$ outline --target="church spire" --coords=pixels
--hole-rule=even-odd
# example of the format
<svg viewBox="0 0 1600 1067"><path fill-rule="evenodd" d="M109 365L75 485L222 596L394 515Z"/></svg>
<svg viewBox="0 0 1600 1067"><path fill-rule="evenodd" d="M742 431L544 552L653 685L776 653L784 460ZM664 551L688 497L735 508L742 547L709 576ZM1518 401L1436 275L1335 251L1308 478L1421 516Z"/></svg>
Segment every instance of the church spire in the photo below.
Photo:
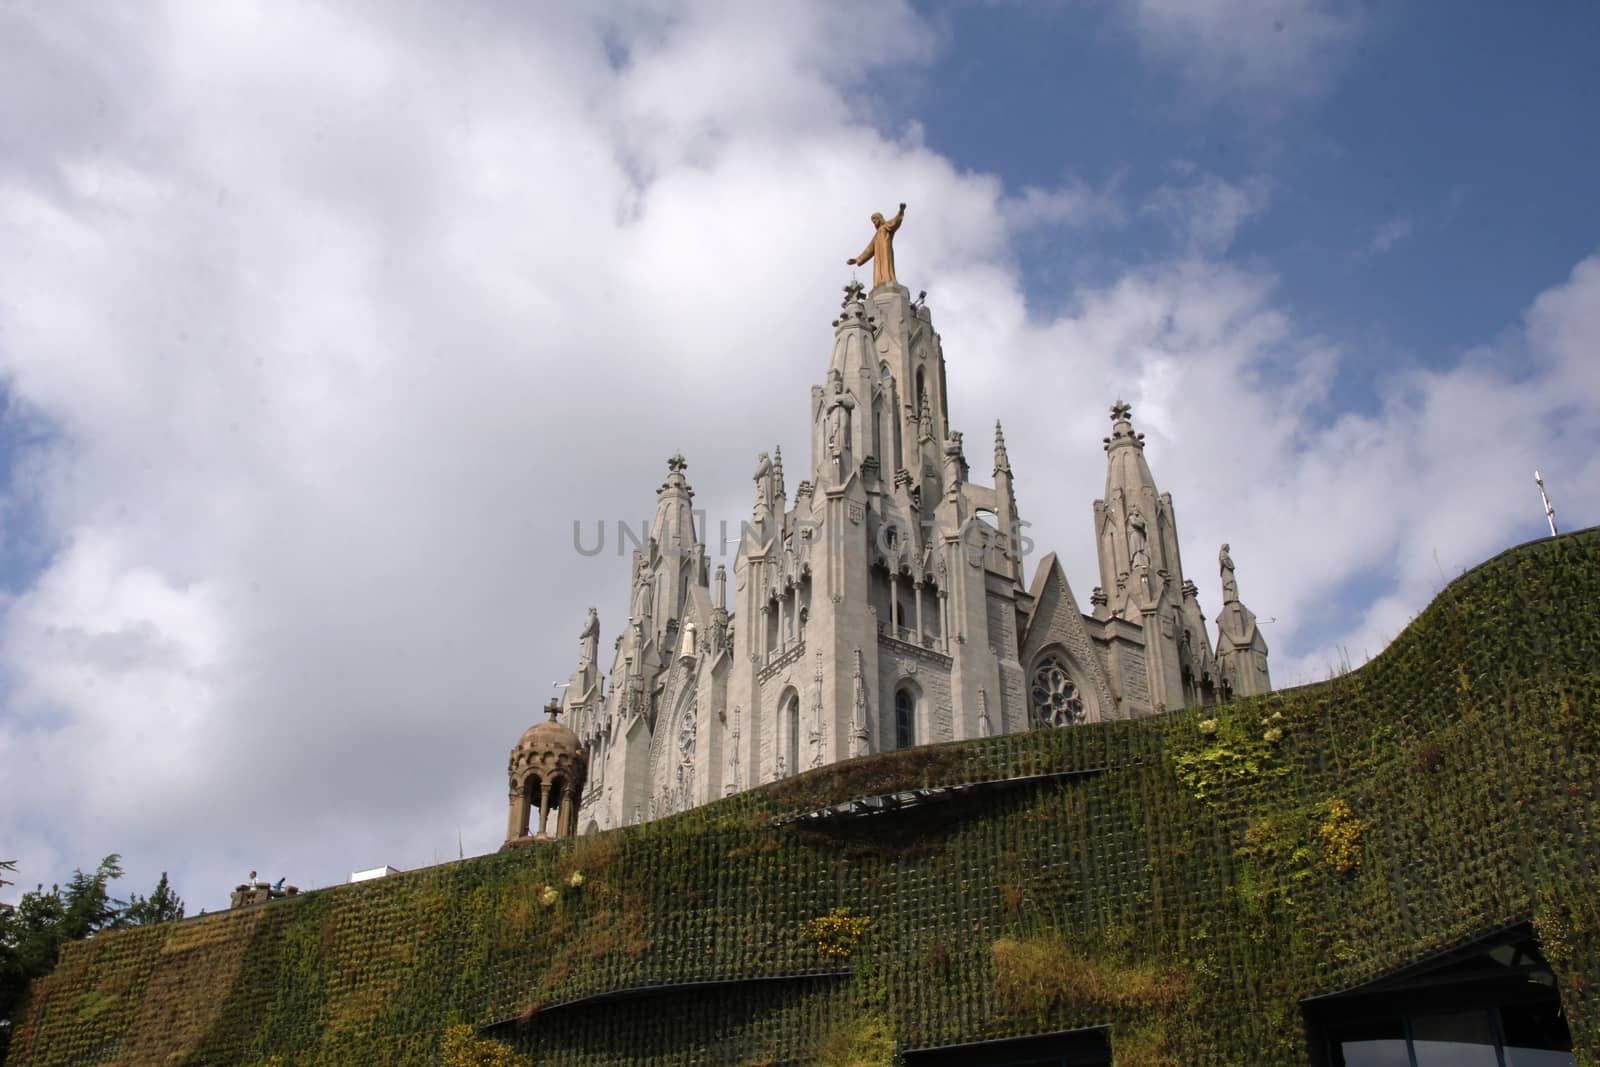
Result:
<svg viewBox="0 0 1600 1067"><path fill-rule="evenodd" d="M1105 496L1094 504L1097 546L1106 608L1096 603L1096 612L1138 623L1145 629L1146 670L1152 707L1174 709L1190 703L1207 658L1209 642L1203 628L1195 629L1198 610L1185 614L1184 581L1172 498L1158 490L1146 459L1144 435L1133 428L1131 406L1119 399L1111 408L1112 434L1104 440L1108 463Z"/></svg>
<svg viewBox="0 0 1600 1067"><path fill-rule="evenodd" d="M693 493L685 474L687 463L681 453L676 453L667 460L668 476L657 491L657 507L651 530L651 537L663 551L687 552L698 544L692 508Z"/></svg>
<svg viewBox="0 0 1600 1067"><path fill-rule="evenodd" d="M997 419L995 429L994 462L994 480L997 508L996 516L1006 545L1006 553L1013 580L1021 585L1023 578L1023 566L1020 535L1021 527L1016 500L1012 472L1001 422Z"/></svg>
<svg viewBox="0 0 1600 1067"><path fill-rule="evenodd" d="M668 475L657 491L657 502L645 554L636 553L637 565L632 619L635 653L654 639L657 649L666 649L665 634L684 618L689 585L707 585L708 559L695 527L693 492L686 477L687 462L681 454L675 454L667 460Z"/></svg>
<svg viewBox="0 0 1600 1067"><path fill-rule="evenodd" d="M873 352L874 317L868 313L863 288L859 282L853 280L845 286L841 315L832 322L835 329L835 342L830 364L830 373L836 372L848 386L865 370L870 371L876 367L877 361Z"/></svg>
<svg viewBox="0 0 1600 1067"><path fill-rule="evenodd" d="M1114 614L1125 615L1130 611L1128 597L1146 605L1160 598L1167 581L1182 583L1170 498L1159 493L1144 454L1144 435L1132 429L1130 405L1119 399L1111 408L1112 434L1103 440L1108 459L1105 497L1095 503L1096 533L1100 551L1102 586L1110 594Z"/></svg>
<svg viewBox="0 0 1600 1067"><path fill-rule="evenodd" d="M1267 662L1268 648L1255 616L1240 600L1230 546L1223 543L1218 556L1224 604L1217 618L1218 635L1216 655L1219 670L1235 699L1268 693L1271 688Z"/></svg>
<svg viewBox="0 0 1600 1067"><path fill-rule="evenodd" d="M1105 449L1109 454L1114 450L1134 446L1141 454L1143 450L1144 434L1134 431L1131 424L1131 406L1119 398L1111 407L1110 413L1113 426L1112 435L1105 439Z"/></svg>

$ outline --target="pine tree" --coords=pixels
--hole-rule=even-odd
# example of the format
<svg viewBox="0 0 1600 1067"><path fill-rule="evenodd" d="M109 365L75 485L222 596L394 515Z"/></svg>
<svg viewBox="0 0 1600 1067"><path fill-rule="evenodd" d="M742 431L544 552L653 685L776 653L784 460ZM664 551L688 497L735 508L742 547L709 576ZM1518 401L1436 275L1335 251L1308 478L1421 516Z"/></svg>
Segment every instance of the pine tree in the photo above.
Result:
<svg viewBox="0 0 1600 1067"><path fill-rule="evenodd" d="M47 892L40 884L36 889L24 894L15 909L7 909L0 917L0 1018L8 1018L20 1000L30 980L46 973L54 966L62 941L62 926L65 910L59 886L54 885Z"/></svg>
<svg viewBox="0 0 1600 1067"><path fill-rule="evenodd" d="M118 853L106 856L91 874L77 869L65 889L55 884L47 891L41 885L23 895L15 909L0 907L0 1020L9 1018L18 1006L29 982L52 971L65 942L89 937L102 930L124 925L125 921L158 921L182 916L182 903L168 886L165 874L148 900L135 899L142 905L139 915L153 917L125 920L125 906L110 895L109 883L123 874ZM0 861L0 871L14 871L14 861Z"/></svg>
<svg viewBox="0 0 1600 1067"><path fill-rule="evenodd" d="M147 898L134 893L120 916L120 925L138 926L176 920L184 917L184 903L170 887L167 872L163 871L157 885Z"/></svg>
<svg viewBox="0 0 1600 1067"><path fill-rule="evenodd" d="M92 875L77 869L63 896L64 913L61 925L63 940L76 940L86 938L101 930L115 925L123 904L109 896L108 883L121 876L120 856L114 853L105 857Z"/></svg>

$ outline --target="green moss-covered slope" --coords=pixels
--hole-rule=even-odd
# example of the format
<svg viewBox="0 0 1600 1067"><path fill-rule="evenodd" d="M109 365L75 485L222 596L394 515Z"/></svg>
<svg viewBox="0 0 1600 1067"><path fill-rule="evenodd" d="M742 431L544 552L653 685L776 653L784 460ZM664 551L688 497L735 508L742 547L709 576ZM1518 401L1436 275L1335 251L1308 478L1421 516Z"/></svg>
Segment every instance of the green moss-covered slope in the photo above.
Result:
<svg viewBox="0 0 1600 1067"><path fill-rule="evenodd" d="M1600 1064L1600 800L1600 531L1586 531L1511 550L1453 583L1377 660L1342 678L1219 709L919 749L841 764L645 826L304 895L258 909L106 935L68 949L57 972L37 985L11 1057L22 1064L779 1063L885 1062L898 1049L1109 1023L1118 1064L1307 1064L1299 1000L1350 986L1507 924L1533 919L1558 976L1581 1063ZM1037 779L827 830L776 820L846 798L917 786L1028 777Z"/></svg>

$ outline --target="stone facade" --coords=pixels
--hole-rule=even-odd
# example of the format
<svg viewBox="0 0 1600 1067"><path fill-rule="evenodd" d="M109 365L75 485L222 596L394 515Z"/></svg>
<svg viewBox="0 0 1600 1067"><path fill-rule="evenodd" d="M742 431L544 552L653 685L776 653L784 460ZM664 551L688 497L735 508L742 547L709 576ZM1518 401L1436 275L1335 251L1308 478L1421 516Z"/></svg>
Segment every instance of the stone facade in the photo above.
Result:
<svg viewBox="0 0 1600 1067"><path fill-rule="evenodd" d="M1172 497L1157 490L1126 404L1113 407L1105 497L1093 506L1102 581L1084 615L1054 554L1045 555L1027 582L1011 466L999 423L995 427L992 486L972 481L962 435L948 424L945 360L929 309L897 283L879 284L869 293L848 285L827 370L808 400L813 434L808 477L789 494L781 452L761 453L754 475L754 503L734 564L731 591L725 567L712 570L681 455L670 459L646 546L634 553L630 610L607 675L598 664L599 622L591 609L565 701L569 722L589 752L589 775L581 805L584 833L647 820L829 763L897 747L1133 716L1267 691L1266 646L1253 617L1229 588L1215 655L1192 583L1183 576Z"/></svg>

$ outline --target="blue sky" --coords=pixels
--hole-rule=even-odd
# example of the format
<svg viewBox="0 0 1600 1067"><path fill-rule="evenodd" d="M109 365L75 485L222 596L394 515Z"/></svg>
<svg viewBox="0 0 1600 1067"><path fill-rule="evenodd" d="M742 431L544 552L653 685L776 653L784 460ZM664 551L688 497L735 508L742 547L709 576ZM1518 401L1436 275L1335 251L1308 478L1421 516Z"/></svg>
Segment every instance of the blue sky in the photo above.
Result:
<svg viewBox="0 0 1600 1067"><path fill-rule="evenodd" d="M1236 16L1272 26L1271 36L1295 33L1296 8L1337 13L1345 28L1307 58L1304 72L1275 85L1223 79L1197 86L1183 58L1140 48L1116 4L995 4L920 5L945 42L934 65L888 80L882 94L898 120L920 124L926 144L962 167L999 173L1011 189L1077 183L1135 202L1149 198L1175 174L1194 169L1260 192L1261 205L1233 236L1226 258L1269 272L1302 328L1340 344L1345 358L1325 404L1309 416L1331 421L1350 411L1377 411L1396 368L1447 368L1507 330L1532 300L1600 247L1600 139L1583 134L1600 108L1600 77L1593 72L1594 47L1600 42L1600 10L1589 4L1258 5L1233 5ZM1106 284L1130 269L1180 252L1167 218L1147 214L1063 237L1054 231L1015 239L1030 307L1048 312L1070 303L1077 286ZM1380 567L1350 575L1314 632L1332 639L1394 582ZM1523 534L1536 537L1543 529L1530 483Z"/></svg>
<svg viewBox="0 0 1600 1067"><path fill-rule="evenodd" d="M1347 4L1326 0L1078 0L1059 4L434 6L298 1L267 6L157 3L109 17L56 4L0 7L0 762L28 803L0 812L0 853L46 883L118 850L141 893L164 868L190 903L214 908L250 868L312 886L388 862L403 869L499 844L503 755L571 664L588 605L612 637L626 612L626 562L574 553L571 524L646 519L668 455L681 450L712 527L746 517L755 455L781 445L797 484L809 445L806 400L826 366L837 299L871 212L911 204L896 246L902 281L928 294L975 475L994 420L1003 418L1022 511L1040 551L1057 551L1081 604L1096 580L1090 506L1103 487L1106 407L1127 398L1160 487L1174 495L1186 567L1214 613L1216 545L1230 542L1244 599L1267 621L1275 682L1294 685L1380 650L1453 574L1545 530L1530 473L1541 466L1566 528L1600 522L1600 79L1596 4Z"/></svg>
<svg viewBox="0 0 1600 1067"><path fill-rule="evenodd" d="M1593 72L1600 13L1593 4L1574 2L1522 5L1430 3L1359 7L1361 29L1322 56L1311 82L1328 70L1326 89L1247 86L1197 93L1177 62L1141 57L1110 4L967 4L924 7L949 42L936 63L892 86L896 113L923 124L927 144L963 167L1000 173L1009 185L1050 187L1072 178L1139 196L1163 182L1176 161L1187 161L1231 182L1266 181L1272 203L1239 234L1232 257L1271 265L1285 295L1311 328L1351 341L1358 358L1436 362L1494 335L1600 242L1600 139L1588 134L1600 105L1600 77ZM1121 268L1171 251L1167 232L1153 220L1142 226L1059 243L1028 270L1029 299L1048 305L1072 282L1101 281ZM1361 375L1349 375L1347 403L1363 403Z"/></svg>

